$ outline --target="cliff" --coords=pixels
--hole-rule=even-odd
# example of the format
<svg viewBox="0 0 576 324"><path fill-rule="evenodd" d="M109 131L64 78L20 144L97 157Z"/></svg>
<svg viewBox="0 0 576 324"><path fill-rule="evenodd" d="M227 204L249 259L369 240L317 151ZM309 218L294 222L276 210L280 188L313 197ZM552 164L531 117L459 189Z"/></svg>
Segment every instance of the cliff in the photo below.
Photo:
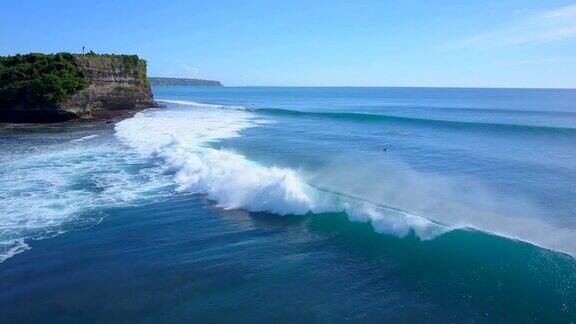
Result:
<svg viewBox="0 0 576 324"><path fill-rule="evenodd" d="M146 73L146 62L135 55L98 55L94 54L76 55L66 53L49 54L31 54L0 58L0 122L56 122L79 118L86 119L124 115L145 108L158 106L153 99Z"/></svg>
<svg viewBox="0 0 576 324"><path fill-rule="evenodd" d="M224 86L220 81L208 80L197 79L181 78L154 77L149 77L149 80L152 86L201 86L220 87Z"/></svg>

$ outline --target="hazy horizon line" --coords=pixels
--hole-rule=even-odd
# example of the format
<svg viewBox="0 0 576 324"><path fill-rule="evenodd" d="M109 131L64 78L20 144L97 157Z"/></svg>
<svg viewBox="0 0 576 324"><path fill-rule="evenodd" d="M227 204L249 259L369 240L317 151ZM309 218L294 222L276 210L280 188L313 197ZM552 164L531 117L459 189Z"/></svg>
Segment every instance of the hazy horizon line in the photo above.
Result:
<svg viewBox="0 0 576 324"><path fill-rule="evenodd" d="M167 77L165 78L188 79L192 79L210 81L218 81L223 83L223 86L188 86L191 87L207 87L211 88L230 87L230 88L237 87L237 88L244 87L269 87L302 88L412 88L435 89L498 89L521 90L576 90L576 87L522 87L512 86L508 87L486 86L427 86L393 85L273 85L269 84L265 85L227 85L218 80L198 78L178 77ZM157 87L183 87L181 86L154 86Z"/></svg>

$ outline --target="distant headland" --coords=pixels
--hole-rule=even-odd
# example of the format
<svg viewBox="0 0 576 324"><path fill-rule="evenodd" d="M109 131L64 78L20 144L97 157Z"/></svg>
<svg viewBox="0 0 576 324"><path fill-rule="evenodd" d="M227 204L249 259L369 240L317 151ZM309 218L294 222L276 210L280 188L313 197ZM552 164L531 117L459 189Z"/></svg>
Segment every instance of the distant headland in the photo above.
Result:
<svg viewBox="0 0 576 324"><path fill-rule="evenodd" d="M159 107L153 98L147 75L146 61L134 55L96 54L92 52L85 54L62 53L44 54L37 53L0 57L0 122L58 122L73 119L91 119L106 118L126 115L145 108Z"/></svg>
<svg viewBox="0 0 576 324"><path fill-rule="evenodd" d="M217 87L221 87L224 85L219 81L198 79L182 78L155 77L148 77L149 80L152 86L198 86Z"/></svg>

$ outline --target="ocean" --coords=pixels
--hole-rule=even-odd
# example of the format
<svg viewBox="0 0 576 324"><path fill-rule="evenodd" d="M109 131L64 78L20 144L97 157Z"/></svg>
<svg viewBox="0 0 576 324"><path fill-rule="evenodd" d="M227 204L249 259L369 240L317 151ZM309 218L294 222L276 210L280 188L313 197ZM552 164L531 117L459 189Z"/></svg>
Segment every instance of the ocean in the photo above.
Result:
<svg viewBox="0 0 576 324"><path fill-rule="evenodd" d="M154 96L165 108L146 110L117 123L71 123L44 125L4 124L0 131L0 322L90 322L113 321L138 322L445 322L570 323L576 320L576 90L515 89L277 87L154 87Z"/></svg>

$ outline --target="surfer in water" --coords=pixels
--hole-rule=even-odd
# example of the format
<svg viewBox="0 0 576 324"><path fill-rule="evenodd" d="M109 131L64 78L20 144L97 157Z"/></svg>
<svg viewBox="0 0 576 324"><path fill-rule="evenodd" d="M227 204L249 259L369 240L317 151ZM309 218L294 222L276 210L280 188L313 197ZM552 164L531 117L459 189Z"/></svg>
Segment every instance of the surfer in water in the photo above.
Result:
<svg viewBox="0 0 576 324"><path fill-rule="evenodd" d="M382 149L383 152L387 152L387 147L386 147Z"/></svg>

